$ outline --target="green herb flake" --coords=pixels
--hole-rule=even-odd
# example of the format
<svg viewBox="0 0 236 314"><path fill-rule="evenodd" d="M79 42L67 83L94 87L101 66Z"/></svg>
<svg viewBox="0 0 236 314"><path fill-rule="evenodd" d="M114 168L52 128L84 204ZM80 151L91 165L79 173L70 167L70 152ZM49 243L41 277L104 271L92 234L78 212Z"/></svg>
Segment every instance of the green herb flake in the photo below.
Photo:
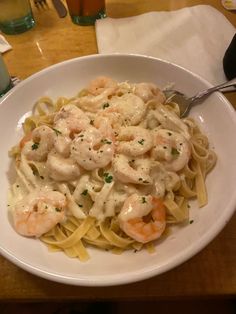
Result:
<svg viewBox="0 0 236 314"><path fill-rule="evenodd" d="M195 221L193 220L191 220L190 219L189 224L191 224Z"/></svg>
<svg viewBox="0 0 236 314"><path fill-rule="evenodd" d="M81 209L83 206L82 204L78 204L78 205Z"/></svg>
<svg viewBox="0 0 236 314"><path fill-rule="evenodd" d="M61 212L61 209L56 207L55 210L55 211L60 212Z"/></svg>
<svg viewBox="0 0 236 314"><path fill-rule="evenodd" d="M144 185L145 184L148 184L150 182L146 180L143 180Z"/></svg>
<svg viewBox="0 0 236 314"><path fill-rule="evenodd" d="M171 136L173 134L170 132L168 132L168 135Z"/></svg>
<svg viewBox="0 0 236 314"><path fill-rule="evenodd" d="M172 147L171 154L175 156L179 155L179 151L175 148L173 148Z"/></svg>
<svg viewBox="0 0 236 314"><path fill-rule="evenodd" d="M42 176L39 177L43 180L45 178Z"/></svg>
<svg viewBox="0 0 236 314"><path fill-rule="evenodd" d="M32 169L32 172L35 177L36 175L37 177L38 173L37 169Z"/></svg>
<svg viewBox="0 0 236 314"><path fill-rule="evenodd" d="M38 149L39 145L39 144L40 143L36 142L31 146L32 150L34 150Z"/></svg>
<svg viewBox="0 0 236 314"><path fill-rule="evenodd" d="M90 120L90 125L93 125L94 124L94 120Z"/></svg>
<svg viewBox="0 0 236 314"><path fill-rule="evenodd" d="M105 144L112 144L112 142L106 139L102 139L101 142Z"/></svg>
<svg viewBox="0 0 236 314"><path fill-rule="evenodd" d="M86 196L88 194L88 190L86 188L81 194L81 195Z"/></svg>
<svg viewBox="0 0 236 314"><path fill-rule="evenodd" d="M62 132L54 128L51 129L55 132L57 136L62 134Z"/></svg>
<svg viewBox="0 0 236 314"><path fill-rule="evenodd" d="M113 179L113 176L108 173L105 173L103 174L105 182L107 183L111 183Z"/></svg>
<svg viewBox="0 0 236 314"><path fill-rule="evenodd" d="M108 102L103 104L103 109L107 108L108 106L109 108L109 103Z"/></svg>
<svg viewBox="0 0 236 314"><path fill-rule="evenodd" d="M146 198L144 197L142 197L142 201L143 205L145 203L147 203Z"/></svg>
<svg viewBox="0 0 236 314"><path fill-rule="evenodd" d="M143 139L141 139L141 140L137 142L141 145L143 145L145 140Z"/></svg>
<svg viewBox="0 0 236 314"><path fill-rule="evenodd" d="M137 179L140 181L143 181L143 179L141 178Z"/></svg>

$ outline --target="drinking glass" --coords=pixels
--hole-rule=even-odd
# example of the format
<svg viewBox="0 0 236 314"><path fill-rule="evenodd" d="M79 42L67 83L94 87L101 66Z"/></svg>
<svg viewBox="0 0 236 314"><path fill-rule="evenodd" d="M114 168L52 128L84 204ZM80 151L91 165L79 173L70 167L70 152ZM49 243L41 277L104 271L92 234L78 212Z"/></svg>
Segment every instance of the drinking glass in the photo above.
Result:
<svg viewBox="0 0 236 314"><path fill-rule="evenodd" d="M67 4L70 15L72 20L75 24L84 25L92 25L95 23L96 19L104 18L106 16L105 11L105 0L67 0Z"/></svg>
<svg viewBox="0 0 236 314"><path fill-rule="evenodd" d="M26 31L30 29L34 26L35 22L33 16L29 0L0 0L0 29L3 33L8 34L18 34Z"/></svg>
<svg viewBox="0 0 236 314"><path fill-rule="evenodd" d="M7 91L11 89L12 85L11 79L5 64L2 57L1 52L0 54L0 97L4 95Z"/></svg>

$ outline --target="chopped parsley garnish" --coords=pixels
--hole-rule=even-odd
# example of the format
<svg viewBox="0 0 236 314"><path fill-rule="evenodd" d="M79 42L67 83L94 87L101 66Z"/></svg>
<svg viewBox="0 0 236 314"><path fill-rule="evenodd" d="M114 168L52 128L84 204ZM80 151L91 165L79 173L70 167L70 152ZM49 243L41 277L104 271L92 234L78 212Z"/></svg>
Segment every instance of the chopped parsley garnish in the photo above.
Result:
<svg viewBox="0 0 236 314"><path fill-rule="evenodd" d="M33 175L36 176L38 175L38 171L36 167L36 170L34 167L32 170Z"/></svg>
<svg viewBox="0 0 236 314"><path fill-rule="evenodd" d="M80 194L86 196L88 192L88 190L86 189Z"/></svg>
<svg viewBox="0 0 236 314"><path fill-rule="evenodd" d="M102 139L101 142L105 144L112 144L112 142L106 139Z"/></svg>
<svg viewBox="0 0 236 314"><path fill-rule="evenodd" d="M171 136L173 134L170 132L168 132L168 135Z"/></svg>
<svg viewBox="0 0 236 314"><path fill-rule="evenodd" d="M31 146L32 150L34 150L38 149L39 145L39 144L40 143L36 142Z"/></svg>
<svg viewBox="0 0 236 314"><path fill-rule="evenodd" d="M43 180L45 178L42 176L39 177Z"/></svg>
<svg viewBox="0 0 236 314"><path fill-rule="evenodd" d="M195 220L190 220L189 222L191 225L194 221Z"/></svg>
<svg viewBox="0 0 236 314"><path fill-rule="evenodd" d="M105 173L103 174L105 182L107 183L111 183L113 179L113 176L108 173Z"/></svg>
<svg viewBox="0 0 236 314"><path fill-rule="evenodd" d="M94 120L90 120L90 125L93 125L94 124Z"/></svg>
<svg viewBox="0 0 236 314"><path fill-rule="evenodd" d="M147 202L145 197L142 197L142 203L147 203Z"/></svg>
<svg viewBox="0 0 236 314"><path fill-rule="evenodd" d="M81 209L83 206L82 204L78 204L78 205Z"/></svg>
<svg viewBox="0 0 236 314"><path fill-rule="evenodd" d="M55 209L57 212L61 212L61 209L56 207Z"/></svg>
<svg viewBox="0 0 236 314"><path fill-rule="evenodd" d="M141 145L143 145L145 140L143 139L141 139L141 140L137 142Z"/></svg>
<svg viewBox="0 0 236 314"><path fill-rule="evenodd" d="M59 133L61 136L62 132L54 128L52 128L54 132L55 132L58 137Z"/></svg>
<svg viewBox="0 0 236 314"><path fill-rule="evenodd" d="M109 108L109 103L108 102L103 104L103 109L107 108L108 106Z"/></svg>
<svg viewBox="0 0 236 314"><path fill-rule="evenodd" d="M171 154L175 156L179 155L179 151L175 148L173 148L172 147Z"/></svg>
<svg viewBox="0 0 236 314"><path fill-rule="evenodd" d="M144 179L140 178L137 180L141 181Z"/></svg>
<svg viewBox="0 0 236 314"><path fill-rule="evenodd" d="M150 181L144 180L143 179L143 183L148 184L149 182Z"/></svg>

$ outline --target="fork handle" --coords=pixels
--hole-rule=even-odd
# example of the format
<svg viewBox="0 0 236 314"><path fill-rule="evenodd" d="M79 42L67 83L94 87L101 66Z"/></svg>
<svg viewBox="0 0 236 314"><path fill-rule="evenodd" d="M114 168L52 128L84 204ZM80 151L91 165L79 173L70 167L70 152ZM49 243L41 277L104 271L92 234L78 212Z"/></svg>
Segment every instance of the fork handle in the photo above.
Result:
<svg viewBox="0 0 236 314"><path fill-rule="evenodd" d="M52 0L52 2L60 18L64 18L67 14L67 12L66 8L62 2L61 0Z"/></svg>
<svg viewBox="0 0 236 314"><path fill-rule="evenodd" d="M231 87L236 87L236 81L234 80L232 81L228 81L218 85L210 88L206 90L202 91L198 93L190 99L191 103L199 100L207 96L216 91Z"/></svg>

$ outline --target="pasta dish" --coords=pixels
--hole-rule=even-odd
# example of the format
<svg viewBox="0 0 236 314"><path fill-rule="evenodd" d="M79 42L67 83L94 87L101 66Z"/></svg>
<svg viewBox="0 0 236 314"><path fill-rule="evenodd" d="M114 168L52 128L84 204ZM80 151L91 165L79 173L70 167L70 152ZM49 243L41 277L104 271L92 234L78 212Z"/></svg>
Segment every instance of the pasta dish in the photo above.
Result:
<svg viewBox="0 0 236 314"><path fill-rule="evenodd" d="M167 237L168 226L189 221L189 200L196 197L200 208L207 204L207 193L205 183L206 174L215 166L216 155L209 147L208 138L203 134L192 118L181 119L178 104L166 99L165 94L153 83L141 83L119 82L107 77L98 77L93 80L72 99L61 97L55 101L46 97L39 99L35 105L31 116L27 118L23 124L24 135L20 142L10 150L10 154L14 159L16 179L10 190L9 203L13 224L16 231L23 236L38 238L46 244L51 251L63 250L69 257L76 257L85 262L89 257L87 247L92 246L111 251L118 254L127 249L139 250L144 246L152 253L157 239Z"/></svg>

